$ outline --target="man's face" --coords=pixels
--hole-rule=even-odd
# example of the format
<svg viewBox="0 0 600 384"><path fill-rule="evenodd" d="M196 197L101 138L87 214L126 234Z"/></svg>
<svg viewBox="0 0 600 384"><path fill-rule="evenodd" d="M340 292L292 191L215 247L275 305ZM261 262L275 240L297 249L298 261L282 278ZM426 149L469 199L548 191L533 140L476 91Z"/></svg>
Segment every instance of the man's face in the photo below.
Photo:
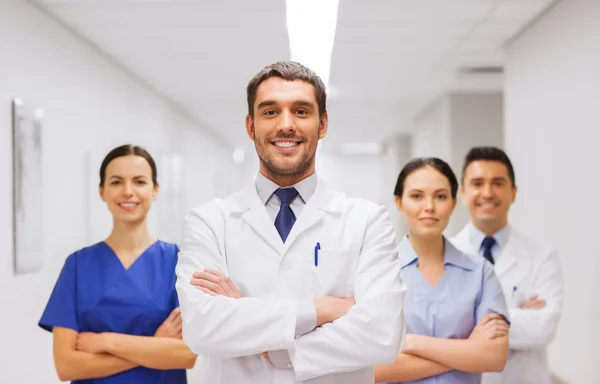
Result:
<svg viewBox="0 0 600 384"><path fill-rule="evenodd" d="M505 164L499 161L478 160L470 163L465 170L463 186L461 190L461 195L463 203L469 210L472 221L476 226L495 227L502 228L508 221L508 214L510 206L515 200L517 189L509 177L508 170Z"/></svg>
<svg viewBox="0 0 600 384"><path fill-rule="evenodd" d="M249 114L246 118L246 127L248 135L254 142L260 161L261 172L270 178L297 181L301 180L314 172L315 164L315 154L319 140L326 136L328 125L328 118L326 113L320 118L314 88L311 84L300 80L289 81L278 77L271 77L260 84L257 90L256 99L253 107L254 119Z"/></svg>

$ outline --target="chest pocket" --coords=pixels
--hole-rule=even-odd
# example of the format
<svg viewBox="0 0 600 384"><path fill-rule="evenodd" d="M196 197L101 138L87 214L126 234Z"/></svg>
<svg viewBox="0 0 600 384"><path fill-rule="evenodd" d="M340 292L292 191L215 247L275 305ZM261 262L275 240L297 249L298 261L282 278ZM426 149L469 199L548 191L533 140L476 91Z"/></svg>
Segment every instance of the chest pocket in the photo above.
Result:
<svg viewBox="0 0 600 384"><path fill-rule="evenodd" d="M310 267L310 286L313 297L329 296L342 297L352 297L354 294L354 282L357 264L359 255L358 251L347 249L320 249L318 256L318 264L316 267L313 263Z"/></svg>
<svg viewBox="0 0 600 384"><path fill-rule="evenodd" d="M534 272L531 267L532 267L530 260L522 260L506 271L498 276L502 286L506 302L508 308L520 307L529 297L533 296L532 287L532 280Z"/></svg>

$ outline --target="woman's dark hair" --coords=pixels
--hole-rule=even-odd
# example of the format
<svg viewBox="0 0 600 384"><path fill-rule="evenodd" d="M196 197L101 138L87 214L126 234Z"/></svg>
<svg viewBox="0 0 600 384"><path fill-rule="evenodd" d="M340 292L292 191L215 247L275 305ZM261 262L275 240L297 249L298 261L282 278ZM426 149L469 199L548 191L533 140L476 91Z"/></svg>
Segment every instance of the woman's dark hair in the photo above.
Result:
<svg viewBox="0 0 600 384"><path fill-rule="evenodd" d="M404 190L404 184L407 177L414 172L425 167L431 167L438 171L446 177L450 184L452 197L456 199L458 188L458 181L456 176L447 162L435 157L430 157L428 158L417 158L413 159L406 164L401 171L398 177L394 192L394 196L402 197Z"/></svg>
<svg viewBox="0 0 600 384"><path fill-rule="evenodd" d="M151 168L152 172L152 181L154 185L158 185L157 176L157 170L156 165L151 155L142 147L130 144L126 144L113 149L107 154L102 163L100 169L99 173L100 177L100 187L104 186L106 174L106 169L109 163L115 159L120 157L132 155L137 156L143 157L147 161Z"/></svg>

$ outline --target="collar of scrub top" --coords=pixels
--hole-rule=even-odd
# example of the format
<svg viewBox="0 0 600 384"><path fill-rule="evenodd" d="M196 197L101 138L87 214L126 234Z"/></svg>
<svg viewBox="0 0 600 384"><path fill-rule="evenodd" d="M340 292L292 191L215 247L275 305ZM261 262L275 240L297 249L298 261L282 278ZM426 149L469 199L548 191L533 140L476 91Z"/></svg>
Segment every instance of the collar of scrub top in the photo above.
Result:
<svg viewBox="0 0 600 384"><path fill-rule="evenodd" d="M460 251L444 236L444 265L451 265L470 271L474 269L476 265L470 258ZM402 265L402 269L410 265L417 263L418 257L407 236L405 236L400 244L400 258Z"/></svg>
<svg viewBox="0 0 600 384"><path fill-rule="evenodd" d="M468 225L468 232L469 240L471 244L475 245L478 250L480 250L482 242L487 235L474 226L471 222ZM502 249L508 241L509 235L509 227L508 225L503 228L492 235L492 236L496 241L497 246Z"/></svg>
<svg viewBox="0 0 600 384"><path fill-rule="evenodd" d="M271 180L266 177L262 173L258 172L256 179L256 187L258 196L265 206L273 196L274 192L281 187ZM318 183L318 178L315 171L313 174L292 186L297 190L300 197L303 201L306 204L314 194Z"/></svg>

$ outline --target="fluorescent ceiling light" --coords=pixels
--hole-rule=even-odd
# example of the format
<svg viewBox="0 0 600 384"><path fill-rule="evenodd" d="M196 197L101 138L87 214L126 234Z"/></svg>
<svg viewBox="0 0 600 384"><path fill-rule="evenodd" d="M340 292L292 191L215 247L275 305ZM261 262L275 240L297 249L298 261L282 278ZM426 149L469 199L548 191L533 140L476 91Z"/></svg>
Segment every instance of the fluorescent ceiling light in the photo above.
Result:
<svg viewBox="0 0 600 384"><path fill-rule="evenodd" d="M292 61L296 61L310 68L320 76L328 90L332 54L337 23L339 0L286 0L286 20Z"/></svg>

